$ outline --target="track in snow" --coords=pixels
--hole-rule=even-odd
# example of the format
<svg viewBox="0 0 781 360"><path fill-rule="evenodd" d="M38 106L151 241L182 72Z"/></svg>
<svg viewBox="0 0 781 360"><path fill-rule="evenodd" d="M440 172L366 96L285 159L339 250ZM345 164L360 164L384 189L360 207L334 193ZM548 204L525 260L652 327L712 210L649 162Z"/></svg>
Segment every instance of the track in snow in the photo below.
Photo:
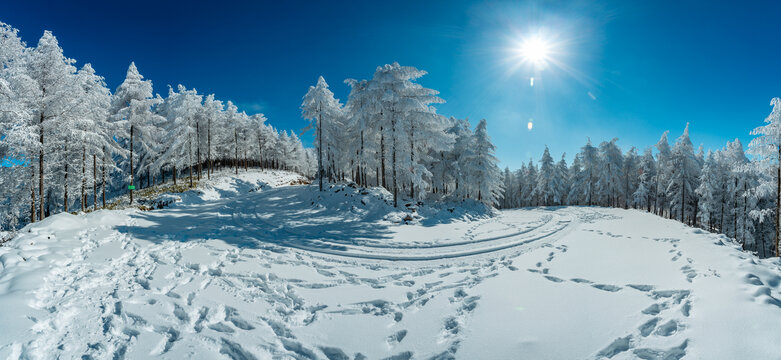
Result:
<svg viewBox="0 0 781 360"><path fill-rule="evenodd" d="M531 249L551 242L569 230L575 220L573 216L559 212L547 214L536 221L519 224L517 219L513 219L514 211L506 211L496 217L481 221L470 229L467 234L460 239L443 242L404 244L367 240L363 236L367 233L349 234L338 234L341 227L350 228L349 221L336 217L322 221L316 231L296 230L283 224L276 224L269 221L279 209L273 206L269 207L270 200L279 202L288 197L280 196L276 192L290 191L290 188L272 190L250 195L231 203L233 224L245 230L248 235L258 240L272 242L278 245L307 251L352 258L398 261L427 261L458 258L489 253L507 249L525 246ZM469 234L477 232L483 226L500 224L500 228L490 230L502 235L478 237ZM295 208L289 208L284 211L302 214L306 212L301 203L291 203ZM364 223L363 226L370 227L374 225Z"/></svg>

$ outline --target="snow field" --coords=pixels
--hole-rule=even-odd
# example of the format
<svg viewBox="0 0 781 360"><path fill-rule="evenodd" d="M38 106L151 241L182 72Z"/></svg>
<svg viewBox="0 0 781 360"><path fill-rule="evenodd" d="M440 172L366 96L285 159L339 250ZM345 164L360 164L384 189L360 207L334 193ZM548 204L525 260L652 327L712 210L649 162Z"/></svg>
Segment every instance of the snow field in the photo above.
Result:
<svg viewBox="0 0 781 360"><path fill-rule="evenodd" d="M199 189L178 196L183 200L169 209L146 212L132 210L100 211L82 215L59 214L29 227L0 249L0 356L12 358L44 358L345 359L609 358L614 359L774 359L781 350L777 337L781 326L781 263L776 259L758 260L724 238L634 210L575 207L502 211L491 217L469 216L419 207L417 214L425 214L415 224L398 225L389 220L386 193L339 187L320 195L313 186L283 186L296 180L295 175L281 172L254 172L238 178L219 176Z"/></svg>

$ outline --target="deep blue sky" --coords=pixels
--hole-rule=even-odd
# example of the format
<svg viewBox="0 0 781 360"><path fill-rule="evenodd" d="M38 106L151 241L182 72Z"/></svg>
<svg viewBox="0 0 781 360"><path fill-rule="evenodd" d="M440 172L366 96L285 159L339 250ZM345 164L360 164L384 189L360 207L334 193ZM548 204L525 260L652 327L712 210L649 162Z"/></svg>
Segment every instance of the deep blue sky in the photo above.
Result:
<svg viewBox="0 0 781 360"><path fill-rule="evenodd" d="M155 91L166 95L166 85L182 84L236 103L249 113L263 112L277 128L298 130L306 126L299 109L302 96L321 74L343 102L349 89L342 81L346 78L370 78L376 66L395 61L429 71L420 81L425 86L439 90L447 103L439 106L441 114L477 121L485 117L502 166L517 167L532 156L536 162L547 144L556 158L566 151L570 157L589 137L595 142L617 137L622 148L652 146L664 130L670 130L673 141L690 121L693 143L716 149L738 136L747 145L749 131L758 125L770 111L770 98L781 95L780 3L755 1L739 3L690 1L526 2L422 1L389 2L361 1L289 1L260 2L138 1L0 1L0 20L17 27L28 44L34 46L45 28L54 31L67 55L82 64L89 61L113 90L123 79L129 62L134 60L144 76L154 81ZM537 75L534 88L529 86L530 69L507 62L514 39L538 32L558 44L555 59L564 66L549 66ZM534 130L525 128L532 117Z"/></svg>

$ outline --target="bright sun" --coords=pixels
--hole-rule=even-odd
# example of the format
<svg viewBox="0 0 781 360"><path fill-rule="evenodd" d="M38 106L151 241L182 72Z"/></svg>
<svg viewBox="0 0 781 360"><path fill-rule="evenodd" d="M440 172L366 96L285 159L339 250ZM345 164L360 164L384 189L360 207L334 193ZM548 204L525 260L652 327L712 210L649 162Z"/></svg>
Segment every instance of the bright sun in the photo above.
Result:
<svg viewBox="0 0 781 360"><path fill-rule="evenodd" d="M550 44L544 40L537 36L535 36L524 40L520 45L519 52L523 60L537 66L542 66L546 64L549 59L550 51Z"/></svg>

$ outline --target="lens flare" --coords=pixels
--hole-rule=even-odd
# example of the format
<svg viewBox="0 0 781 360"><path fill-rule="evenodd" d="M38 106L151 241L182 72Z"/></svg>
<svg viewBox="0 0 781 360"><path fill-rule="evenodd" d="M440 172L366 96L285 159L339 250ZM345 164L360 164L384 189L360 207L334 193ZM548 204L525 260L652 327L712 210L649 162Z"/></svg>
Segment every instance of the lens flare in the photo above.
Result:
<svg viewBox="0 0 781 360"><path fill-rule="evenodd" d="M530 119L527 125L528 130L531 131L533 127L533 123L531 119Z"/></svg>

